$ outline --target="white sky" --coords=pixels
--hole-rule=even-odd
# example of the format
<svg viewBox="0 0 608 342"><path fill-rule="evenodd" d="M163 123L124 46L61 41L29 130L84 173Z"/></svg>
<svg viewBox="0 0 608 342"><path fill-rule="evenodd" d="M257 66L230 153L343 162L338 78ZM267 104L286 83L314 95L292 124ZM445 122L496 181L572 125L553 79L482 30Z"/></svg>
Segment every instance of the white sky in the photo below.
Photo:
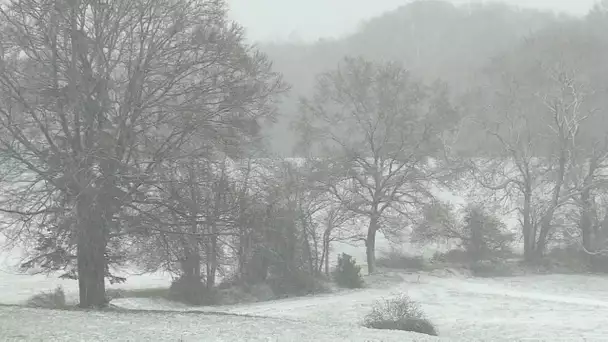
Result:
<svg viewBox="0 0 608 342"><path fill-rule="evenodd" d="M322 37L333 37L340 36L353 31L360 22L398 7L409 2L408 0L227 0L231 8L231 17L237 21L247 29L248 37L255 41L282 40L297 37L304 40L315 40ZM517 6L559 11L577 15L586 14L597 0L505 0L503 1ZM467 4L469 0L449 0L458 4ZM480 2L484 0L470 0L474 2Z"/></svg>

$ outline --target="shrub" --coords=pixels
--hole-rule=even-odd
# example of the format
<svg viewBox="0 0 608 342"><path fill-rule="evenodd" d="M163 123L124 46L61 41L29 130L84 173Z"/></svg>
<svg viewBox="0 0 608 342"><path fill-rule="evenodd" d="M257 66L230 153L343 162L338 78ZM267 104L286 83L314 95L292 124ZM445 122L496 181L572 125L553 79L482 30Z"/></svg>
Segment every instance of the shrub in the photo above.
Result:
<svg viewBox="0 0 608 342"><path fill-rule="evenodd" d="M364 326L375 329L399 330L415 332L434 336L438 335L435 327L426 317L417 303L404 294L400 295L374 303L372 310L364 319Z"/></svg>
<svg viewBox="0 0 608 342"><path fill-rule="evenodd" d="M26 303L26 306L38 308L59 309L63 309L67 308L65 293L62 287L58 286L54 291L49 292L45 292L37 294L29 298Z"/></svg>
<svg viewBox="0 0 608 342"><path fill-rule="evenodd" d="M472 261L469 255L465 250L459 249L453 249L444 253L440 252L435 252L432 258L433 262L449 263L454 264L468 264Z"/></svg>
<svg viewBox="0 0 608 342"><path fill-rule="evenodd" d="M465 238L462 242L462 246L474 261L484 260L488 260L496 258L505 258L513 254L510 247L514 239L514 235L509 233L505 233L507 227L496 216L486 213L482 208L473 206L467 209L464 223L463 231Z"/></svg>
<svg viewBox="0 0 608 342"><path fill-rule="evenodd" d="M248 293L257 301L268 301L276 298L275 294L272 290L269 285L265 284L257 284L250 286L248 289Z"/></svg>
<svg viewBox="0 0 608 342"><path fill-rule="evenodd" d="M338 264L332 275L335 282L338 286L345 288L362 288L364 284L361 274L361 267L356 264L356 260L351 256L343 252L338 258Z"/></svg>
<svg viewBox="0 0 608 342"><path fill-rule="evenodd" d="M241 303L249 303L257 301L250 294L246 292L244 288L239 286L234 286L234 287L218 289L217 292L218 297L216 301L218 304L225 305L231 305Z"/></svg>
<svg viewBox="0 0 608 342"><path fill-rule="evenodd" d="M513 254L510 247L514 240L514 235L508 232L504 223L496 216L486 212L481 206L469 206L464 211L464 219L459 219L454 209L450 204L438 203L426 208L424 212L424 218L419 225L415 226L411 238L413 242L421 244L448 240L457 242L460 248L466 252L468 259L474 261L508 257Z"/></svg>
<svg viewBox="0 0 608 342"><path fill-rule="evenodd" d="M413 256L398 252L394 250L386 254L376 260L376 265L379 267L383 267L393 269L418 270L422 270L426 268L425 260L420 256Z"/></svg>
<svg viewBox="0 0 608 342"><path fill-rule="evenodd" d="M509 265L509 264L502 261L498 261L482 260L483 261L478 261L471 264L470 269L473 275L477 277L508 277L514 275L514 271Z"/></svg>
<svg viewBox="0 0 608 342"><path fill-rule="evenodd" d="M266 280L266 283L277 298L281 298L293 296L302 296L312 294L328 292L328 289L320 279L309 273L302 270L298 271L287 272L280 276L273 276Z"/></svg>
<svg viewBox="0 0 608 342"><path fill-rule="evenodd" d="M168 297L169 299L192 305L210 305L217 304L218 300L218 294L216 290L208 288L203 282L198 279L193 279L184 277L180 277L172 282L168 292Z"/></svg>

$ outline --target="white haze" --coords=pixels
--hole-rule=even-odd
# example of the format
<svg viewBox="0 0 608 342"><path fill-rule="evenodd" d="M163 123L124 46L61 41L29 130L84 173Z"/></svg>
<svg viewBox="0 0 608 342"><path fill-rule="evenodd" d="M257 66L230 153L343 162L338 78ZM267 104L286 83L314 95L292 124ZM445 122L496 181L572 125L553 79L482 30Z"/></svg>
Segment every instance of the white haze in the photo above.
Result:
<svg viewBox="0 0 608 342"><path fill-rule="evenodd" d="M320 38L335 38L353 32L361 22L372 18L411 2L410 0L256 0L229 0L231 17L246 28L249 38L254 41L282 41L286 40L301 41L314 41ZM596 1L592 0L506 0L502 2L523 8L534 8L546 11L547 10L579 16L587 13ZM448 0L455 4L467 6L468 4L498 2L479 0Z"/></svg>

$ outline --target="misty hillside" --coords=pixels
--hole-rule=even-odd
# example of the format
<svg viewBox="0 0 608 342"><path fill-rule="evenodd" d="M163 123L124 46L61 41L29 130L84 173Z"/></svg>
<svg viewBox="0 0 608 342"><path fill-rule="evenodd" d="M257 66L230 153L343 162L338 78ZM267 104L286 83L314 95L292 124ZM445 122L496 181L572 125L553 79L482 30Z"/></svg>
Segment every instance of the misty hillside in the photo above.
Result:
<svg viewBox="0 0 608 342"><path fill-rule="evenodd" d="M298 97L310 92L315 76L319 73L335 67L344 56L362 56L372 60L387 60L400 61L415 75L429 82L440 79L451 85L451 91L457 93L475 82L476 72L488 63L490 59L516 46L525 38L540 30L558 22L568 20L564 17L560 18L553 14L529 9L520 9L499 3L475 5L471 7L458 6L442 1L416 1L364 23L356 33L339 40L321 40L313 44L286 43L260 45L261 49L273 60L275 69L283 73L286 81L292 85L291 95L283 104L279 123L270 132L273 149L278 153L289 154L295 141L288 124L296 111Z"/></svg>

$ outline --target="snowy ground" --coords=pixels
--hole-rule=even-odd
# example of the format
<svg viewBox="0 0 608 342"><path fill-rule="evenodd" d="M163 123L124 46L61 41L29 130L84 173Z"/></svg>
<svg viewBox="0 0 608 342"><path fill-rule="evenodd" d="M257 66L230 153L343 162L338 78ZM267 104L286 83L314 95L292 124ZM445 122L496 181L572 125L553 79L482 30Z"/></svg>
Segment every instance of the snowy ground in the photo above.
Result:
<svg viewBox="0 0 608 342"><path fill-rule="evenodd" d="M148 299L120 299L112 302L118 306L138 310L134 312L91 313L38 310L10 307L0 307L0 340L55 341L79 340L84 341L177 341L181 339L187 341L434 341L439 339L414 334L391 331L374 331L357 326L375 300L403 290L419 302L439 330L442 340L451 341L608 341L608 290L608 278L589 276L571 276L559 275L490 279L444 278L423 274L419 280L417 275L403 275L403 282L390 288L377 288L311 297L218 308L205 308L197 310L209 313L204 315L188 312L196 309ZM11 298L5 287L0 293L0 302ZM250 317L210 314L211 311L254 316ZM149 286L142 277L140 286ZM139 310L165 310L144 312Z"/></svg>
<svg viewBox="0 0 608 342"><path fill-rule="evenodd" d="M10 306L0 306L0 341L274 341L477 341L608 341L608 277L554 275L488 279L456 277L441 277L428 274L391 274L401 280L388 286L310 297L236 306L195 309L160 300L142 299L118 299L112 303L127 309L138 309L131 312L98 312L56 311L29 309ZM405 332L372 330L360 327L360 323L375 301L398 292L406 292L420 304L439 331L441 339ZM41 276L19 275L0 261L0 304L17 304L42 291L49 291L61 284L74 299L76 292L76 282ZM157 274L142 276L130 276L126 284L110 287L131 288L149 288L169 285L170 279L167 275ZM352 254L360 261L365 261L362 248L342 246L342 251ZM206 311L206 314L188 312L193 310Z"/></svg>
<svg viewBox="0 0 608 342"><path fill-rule="evenodd" d="M438 328L442 337L453 341L608 341L608 325L606 319L608 312L608 279L599 277L555 275L492 279L441 278L423 274L418 282L418 275L409 275L403 283L388 289L372 289L345 293L229 307L222 310L229 313L244 314L294 320L317 326L328 324L345 326L361 321L374 301L403 290L420 303L425 311ZM184 310L184 308L172 307L163 304L138 300L121 299L115 302L118 306L141 309L160 309Z"/></svg>
<svg viewBox="0 0 608 342"><path fill-rule="evenodd" d="M71 311L51 312L44 310L20 309L12 308L0 308L0 340L5 341L164 341L224 341L228 342L249 341L295 342L376 341L441 341L439 339L411 333L392 331L380 331L336 323L315 324L285 319L174 313L132 313L104 312L84 313Z"/></svg>

